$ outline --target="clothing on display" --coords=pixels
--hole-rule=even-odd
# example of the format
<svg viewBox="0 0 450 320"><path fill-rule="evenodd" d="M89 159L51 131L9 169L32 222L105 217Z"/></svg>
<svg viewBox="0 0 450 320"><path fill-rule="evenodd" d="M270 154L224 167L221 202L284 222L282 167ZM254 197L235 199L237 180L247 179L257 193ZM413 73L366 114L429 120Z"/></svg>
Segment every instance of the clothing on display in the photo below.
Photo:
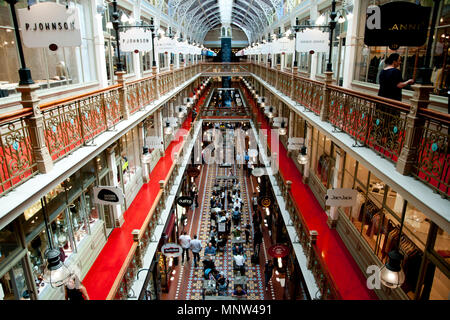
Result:
<svg viewBox="0 0 450 320"><path fill-rule="evenodd" d="M322 182L327 183L328 179L328 174L330 169L332 165L331 157L325 154L322 154L319 158L317 168L317 172Z"/></svg>

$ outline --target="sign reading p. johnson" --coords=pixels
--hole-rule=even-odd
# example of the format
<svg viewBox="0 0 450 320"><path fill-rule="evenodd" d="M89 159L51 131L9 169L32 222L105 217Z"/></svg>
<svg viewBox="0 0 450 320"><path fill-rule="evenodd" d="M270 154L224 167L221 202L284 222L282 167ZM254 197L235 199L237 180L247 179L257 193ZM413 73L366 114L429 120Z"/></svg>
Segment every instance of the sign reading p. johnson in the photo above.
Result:
<svg viewBox="0 0 450 320"><path fill-rule="evenodd" d="M24 45L30 48L44 48L54 44L60 47L81 46L81 41L80 22L77 8L69 7L67 10L65 5L49 2L43 2L31 6L29 8L18 9L18 18Z"/></svg>

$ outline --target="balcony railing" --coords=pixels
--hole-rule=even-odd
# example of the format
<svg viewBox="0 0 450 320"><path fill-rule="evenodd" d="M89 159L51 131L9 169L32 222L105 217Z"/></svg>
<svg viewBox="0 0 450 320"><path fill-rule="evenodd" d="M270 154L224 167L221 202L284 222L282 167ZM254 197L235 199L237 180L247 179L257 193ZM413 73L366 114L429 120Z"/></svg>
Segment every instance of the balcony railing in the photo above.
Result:
<svg viewBox="0 0 450 320"><path fill-rule="evenodd" d="M143 268L143 261L150 242L160 242L154 237L156 225L164 226L165 221L160 221L162 212L166 209L168 197L173 186L176 178L180 173L181 166L180 161L175 161L184 158L188 151L187 148L194 137L195 129L200 125L200 121L195 121L187 134L183 137L183 141L179 150L177 157L174 161L165 180L160 182L160 190L157 195L151 209L138 234L134 235L134 242L130 251L106 299L108 300L127 300L139 269ZM135 294L139 294L137 291Z"/></svg>
<svg viewBox="0 0 450 320"><path fill-rule="evenodd" d="M119 84L102 89L45 104L41 104L38 109L26 107L18 111L0 115L0 195L4 195L39 172L36 151L36 147L46 147L53 161L57 161L82 146L90 144L95 137L104 132L113 128L118 122L156 100L162 95L172 90L184 82L198 74L199 65L192 65L130 82L119 81ZM43 144L38 143L40 138Z"/></svg>
<svg viewBox="0 0 450 320"><path fill-rule="evenodd" d="M285 95L303 106L307 110L319 115L322 121L326 121L332 124L335 130L345 132L354 138L354 145L368 147L393 163L402 174L411 175L423 182L446 199L450 194L450 156L448 147L450 122L450 115L404 103L397 101L342 88L326 82L321 82L302 77L292 72L282 71L260 64L252 63L248 66L251 72ZM403 159L399 170L399 162L403 152ZM418 100L421 104L422 95Z"/></svg>

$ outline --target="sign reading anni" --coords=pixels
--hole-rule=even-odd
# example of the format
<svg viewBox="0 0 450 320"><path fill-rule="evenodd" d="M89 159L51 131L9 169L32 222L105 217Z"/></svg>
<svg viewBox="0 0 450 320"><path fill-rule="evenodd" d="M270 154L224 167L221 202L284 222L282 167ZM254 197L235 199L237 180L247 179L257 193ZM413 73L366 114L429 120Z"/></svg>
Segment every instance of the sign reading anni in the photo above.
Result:
<svg viewBox="0 0 450 320"><path fill-rule="evenodd" d="M396 50L401 46L421 46L426 42L428 29L429 19L431 11L431 7L423 7L410 2L397 1L395 2L390 2L380 6L368 6L366 13L366 18L364 39L364 43L368 46L389 46L392 50Z"/></svg>
<svg viewBox="0 0 450 320"><path fill-rule="evenodd" d="M31 48L61 47L80 46L81 42L80 22L77 8L73 7L66 9L65 5L52 2L43 2L30 6L30 9L26 8L17 10L22 39L25 46Z"/></svg>
<svg viewBox="0 0 450 320"><path fill-rule="evenodd" d="M120 187L108 186L97 186L93 188L94 196L94 203L108 205L115 205L123 203L124 199L123 191Z"/></svg>
<svg viewBox="0 0 450 320"><path fill-rule="evenodd" d="M153 33L149 30L148 31L143 28L131 28L123 32L120 32L120 49L125 52L133 52L136 50L142 52L147 52L152 50L152 42L151 38Z"/></svg>
<svg viewBox="0 0 450 320"><path fill-rule="evenodd" d="M307 29L302 32L297 32L297 36L296 49L297 52L308 52L312 51L317 52L328 52L329 48L328 46L329 40L329 33L316 29Z"/></svg>
<svg viewBox="0 0 450 320"><path fill-rule="evenodd" d="M329 189L328 188L326 198L325 196L327 206L340 207L350 207L356 204L356 202L358 191L354 189L348 188L337 188L335 189Z"/></svg>

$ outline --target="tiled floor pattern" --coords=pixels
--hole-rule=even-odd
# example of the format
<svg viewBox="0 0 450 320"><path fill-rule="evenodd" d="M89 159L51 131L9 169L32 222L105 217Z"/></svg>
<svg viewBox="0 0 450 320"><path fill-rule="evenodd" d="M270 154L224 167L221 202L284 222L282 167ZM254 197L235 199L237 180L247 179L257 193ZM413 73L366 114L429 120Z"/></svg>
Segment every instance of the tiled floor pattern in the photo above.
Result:
<svg viewBox="0 0 450 320"><path fill-rule="evenodd" d="M208 169L209 173L207 179L205 192L203 202L203 210L201 211L198 226L198 237L206 245L209 235L211 223L210 222L210 203L209 201L216 176L226 175L226 169L220 168L216 165L210 165ZM244 244L244 249L246 256L246 270L247 284L248 300L264 300L263 274L260 265L251 265L250 258L253 253L253 248L251 238L249 244ZM201 261L195 269L192 258L188 279L186 294L185 300L202 300L203 274L203 266ZM233 264L233 258L231 240L229 238L225 252L217 253L215 265L218 271L224 272L230 281L227 295L231 295L234 284L234 276L232 268ZM247 185L242 171L234 166L233 171L239 178L242 188L241 196L244 202L241 226L251 221L251 214L249 214L249 198L247 195ZM199 254L203 259L203 251Z"/></svg>

